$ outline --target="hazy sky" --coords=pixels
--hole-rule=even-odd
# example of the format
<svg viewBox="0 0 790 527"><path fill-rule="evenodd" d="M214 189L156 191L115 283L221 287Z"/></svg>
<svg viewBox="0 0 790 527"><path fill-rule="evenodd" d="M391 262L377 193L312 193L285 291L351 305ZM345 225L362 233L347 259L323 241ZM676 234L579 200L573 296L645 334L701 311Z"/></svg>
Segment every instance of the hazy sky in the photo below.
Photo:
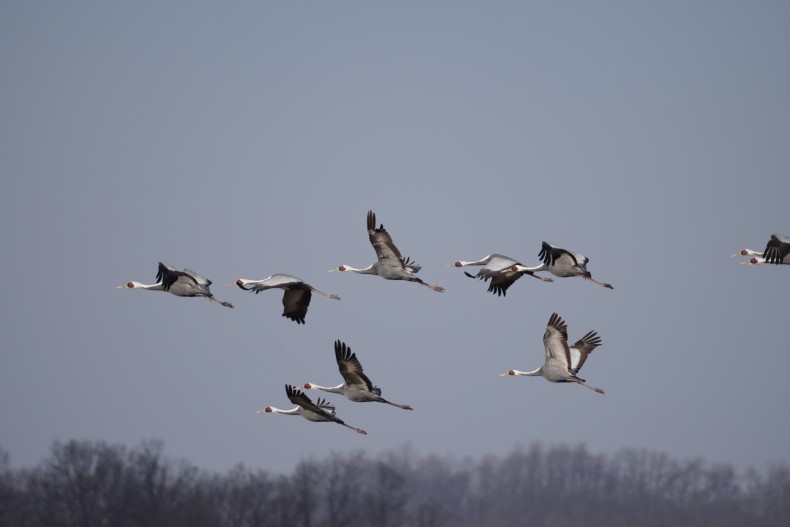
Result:
<svg viewBox="0 0 790 527"><path fill-rule="evenodd" d="M585 444L596 453L643 448L743 466L790 462L788 308L790 266L744 266L729 255L744 247L762 250L773 231L790 235L790 4L783 2L67 2L30 2L0 4L0 268L4 280L0 311L0 441L16 467L39 463L56 440L85 439L136 446L142 439L163 439L166 453L220 471L237 464L288 472L302 458L365 448L371 455L408 444L419 453L462 457L504 453L531 442ZM328 393L341 417L370 435L294 417L253 414L267 404L289 409L284 383L339 384L333 340L346 341L386 398L415 406L413 413L375 403L357 404ZM446 264L499 251L534 266L543 239L588 255L592 276L615 285L611 291L573 277L549 283L523 278L501 299ZM544 326L554 310L567 321L571 341L595 328L603 339L581 375L607 392L602 396L577 386L498 376L510 368L529 370L542 364ZM372 208L402 251L422 265L421 278L447 288L442 295L415 284L326 271L342 263L364 268L375 260L364 221ZM223 285L238 278L263 278L275 272L294 274L343 301L314 297L304 327L282 318L279 291L254 295ZM115 289L130 279L153 284L159 260L194 269L213 280L216 297L235 303L235 309L158 292Z"/></svg>

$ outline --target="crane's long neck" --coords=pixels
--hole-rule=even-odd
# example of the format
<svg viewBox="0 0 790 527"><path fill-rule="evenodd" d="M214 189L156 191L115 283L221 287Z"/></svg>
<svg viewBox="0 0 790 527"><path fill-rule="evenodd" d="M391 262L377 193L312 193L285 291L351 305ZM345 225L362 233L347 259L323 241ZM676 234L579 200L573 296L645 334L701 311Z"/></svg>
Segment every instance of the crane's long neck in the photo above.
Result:
<svg viewBox="0 0 790 527"><path fill-rule="evenodd" d="M362 274L378 274L376 269L375 264L371 264L371 265L365 268L360 269L345 265L343 265L344 269L342 270Z"/></svg>
<svg viewBox="0 0 790 527"><path fill-rule="evenodd" d="M458 261L453 264L455 267L474 266L485 265L490 261L491 257L490 255L482 259L475 261L461 261L463 260Z"/></svg>
<svg viewBox="0 0 790 527"><path fill-rule="evenodd" d="M163 291L163 283L159 282L155 284L143 284L135 281L129 283L132 284L131 288L137 289L141 289L157 291Z"/></svg>
<svg viewBox="0 0 790 527"><path fill-rule="evenodd" d="M332 387L328 387L322 386L312 383L308 383L311 387L307 389L314 389L323 391L331 393L344 394L345 383Z"/></svg>
<svg viewBox="0 0 790 527"><path fill-rule="evenodd" d="M265 409L258 410L255 412L256 414L265 413L277 413L287 415L299 415L301 407L296 407L289 410L280 409L275 407L268 407Z"/></svg>
<svg viewBox="0 0 790 527"><path fill-rule="evenodd" d="M542 368L538 368L538 369L532 371L524 372L526 371L513 370L513 375L518 376L542 376Z"/></svg>

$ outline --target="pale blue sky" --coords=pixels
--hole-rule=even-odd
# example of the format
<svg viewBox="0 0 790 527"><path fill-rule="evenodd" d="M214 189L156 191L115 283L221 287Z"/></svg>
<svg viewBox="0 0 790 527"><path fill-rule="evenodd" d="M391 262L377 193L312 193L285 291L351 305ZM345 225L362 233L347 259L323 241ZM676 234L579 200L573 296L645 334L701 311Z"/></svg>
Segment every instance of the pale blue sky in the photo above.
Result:
<svg viewBox="0 0 790 527"><path fill-rule="evenodd" d="M34 465L47 455L53 440L87 439L134 445L146 438L164 439L167 453L213 470L238 464L288 471L303 457L363 448L373 454L408 444L421 453L473 456L501 453L532 441L582 443L603 454L631 446L745 466L789 461L787 309L790 267L747 267L728 255L744 247L762 250L772 232L790 233L787 197L790 186L790 6L783 2L450 2L4 2L0 7L0 233L4 289L0 305L0 441L15 466ZM334 425L252 413L265 405L288 407L284 383L339 383L332 345L336 338L348 343L385 397L414 406L415 412L333 398L340 417L370 433L366 438ZM584 253L594 276L615 285L613 292L578 279L518 281L503 300L446 263L500 252L535 265L542 239ZM595 328L604 340L582 372L607 395L536 379L498 377L506 369L534 369L542 363L544 326L553 310L564 316L572 340ZM341 263L363 268L375 259L364 228L367 209L374 209L402 251L423 266L421 277L448 289L441 295L412 284L325 271ZM304 327L280 317L280 293L247 294L221 285L238 278L262 278L276 272L293 274L344 299L337 303L315 296ZM115 289L129 279L153 283L159 259L211 277L216 295L237 305L235 310L160 293Z"/></svg>

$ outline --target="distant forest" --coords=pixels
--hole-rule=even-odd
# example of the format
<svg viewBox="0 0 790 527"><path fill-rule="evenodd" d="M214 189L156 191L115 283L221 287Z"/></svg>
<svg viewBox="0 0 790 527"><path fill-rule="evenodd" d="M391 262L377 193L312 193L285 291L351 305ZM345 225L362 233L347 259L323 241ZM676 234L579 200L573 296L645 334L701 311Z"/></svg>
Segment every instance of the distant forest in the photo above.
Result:
<svg viewBox="0 0 790 527"><path fill-rule="evenodd" d="M790 467L782 465L739 473L726 464L710 465L703 460L677 461L662 453L626 449L611 456L592 454L583 446L533 446L516 449L507 455L460 461L433 456L416 456L408 447L373 458L361 451L349 454L328 453L322 459L305 459L289 474L277 474L240 465L224 473L206 472L185 461L165 458L161 441L147 441L132 449L100 442L74 441L53 444L50 456L34 468L11 469L7 452L0 450L0 526L106 527L252 527L277 526L300 527L402 527L485 527L605 525L609 527L690 526L745 527L790 525Z"/></svg>

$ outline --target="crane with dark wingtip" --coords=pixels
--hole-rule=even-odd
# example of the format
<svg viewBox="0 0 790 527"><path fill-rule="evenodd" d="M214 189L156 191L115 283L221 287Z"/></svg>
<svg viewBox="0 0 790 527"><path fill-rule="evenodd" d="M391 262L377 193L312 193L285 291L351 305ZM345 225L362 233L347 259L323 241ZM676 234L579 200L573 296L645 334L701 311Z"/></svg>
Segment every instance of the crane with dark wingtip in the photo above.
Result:
<svg viewBox="0 0 790 527"><path fill-rule="evenodd" d="M303 388L309 390L320 390L325 392L342 394L348 399L355 402L377 402L384 403L407 410L414 410L410 405L394 403L381 397L381 389L373 385L371 381L364 372L358 358L344 342L336 340L334 345L336 361L344 382L338 386L328 387L321 386L314 383L304 383Z"/></svg>
<svg viewBox="0 0 790 527"><path fill-rule="evenodd" d="M522 273L534 273L542 271L546 271L558 277L569 277L580 276L585 279L609 289L614 289L611 284L595 280L585 266L589 263L589 258L581 254L572 252L568 250L555 246L543 241L541 250L539 256L543 263L535 267L528 267L518 264L511 267L512 270Z"/></svg>
<svg viewBox="0 0 790 527"><path fill-rule="evenodd" d="M130 281L117 288L140 289L158 291L165 291L180 297L202 297L229 308L235 307L230 303L216 299L209 289L212 281L188 269L179 270L167 264L159 262L158 267L158 272L156 276L157 284L144 284L134 281Z"/></svg>
<svg viewBox="0 0 790 527"><path fill-rule="evenodd" d="M333 422L351 429L360 434L367 435L367 431L349 425L335 415L335 407L319 397L315 403L303 392L293 386L286 384L285 388L288 399L297 406L293 409L287 410L280 409L272 406L268 406L263 409L255 411L256 414L269 413L277 413L287 415L300 415L307 420L315 422Z"/></svg>
<svg viewBox="0 0 790 527"><path fill-rule="evenodd" d="M444 287L429 284L414 275L419 272L421 268L408 258L404 258L383 225L376 227L376 215L371 209L367 216L367 227L370 241L376 253L377 261L365 268L359 269L343 264L328 271L352 272L360 274L374 274L388 280L404 280L418 283L438 292L444 292Z"/></svg>
<svg viewBox="0 0 790 527"><path fill-rule="evenodd" d="M553 282L553 279L536 275L532 272L526 270L521 272L513 270L513 266L522 264L509 257L499 254L490 254L479 260L475 261L464 261L460 260L448 265L456 267L475 266L484 266L475 276L465 271L465 275L471 278L476 278L487 282L490 280L488 291L501 296L505 296L508 288L525 274L546 282Z"/></svg>
<svg viewBox="0 0 790 527"><path fill-rule="evenodd" d="M334 300L340 300L340 297L334 294L328 294L318 290L297 277L281 273L272 275L266 278L259 280L239 279L232 283L226 285L231 286L235 285L246 291L253 291L257 294L268 289L277 288L285 290L282 298L283 308L282 316L303 325L313 292Z"/></svg>
<svg viewBox="0 0 790 527"><path fill-rule="evenodd" d="M542 366L532 371L522 371L511 369L500 376L541 376L550 382L561 383L577 383L598 393L604 394L602 389L587 384L585 380L576 376L592 351L597 347L601 345L602 341L595 331L590 331L579 340L572 347L568 347L567 334L567 325L556 312L551 315L544 334L545 361Z"/></svg>

